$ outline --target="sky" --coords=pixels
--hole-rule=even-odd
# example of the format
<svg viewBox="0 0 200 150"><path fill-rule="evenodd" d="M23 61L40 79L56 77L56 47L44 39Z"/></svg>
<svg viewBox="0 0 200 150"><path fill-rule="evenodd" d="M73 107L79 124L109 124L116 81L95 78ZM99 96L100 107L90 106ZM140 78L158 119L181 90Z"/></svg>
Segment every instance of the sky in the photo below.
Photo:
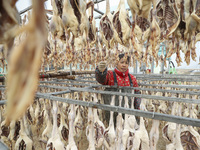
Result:
<svg viewBox="0 0 200 150"><path fill-rule="evenodd" d="M171 59L174 63L176 68L185 69L198 69L200 70L199 60L200 54L200 42L196 43L196 51L197 55L196 62L191 59L190 65L187 65L184 61L184 55L181 51L181 55L183 63L182 62L180 67L177 66L176 59L176 54L173 54L171 58ZM20 11L30 6L32 2L30 1L32 0L18 0L17 4L16 2L16 6L18 10L19 11ZM95 8L97 8L104 13L105 13L106 7L106 1L104 1L97 4L95 4ZM120 0L110 0L110 4L111 8L110 9L111 11L115 11L117 8ZM52 9L51 5L51 1L49 0L45 2L45 5L46 9ZM96 19L96 26L99 26L99 23L100 19ZM127 0L125 0L125 4L126 8L130 8L129 7L127 3ZM100 15L96 12L94 12L94 17Z"/></svg>

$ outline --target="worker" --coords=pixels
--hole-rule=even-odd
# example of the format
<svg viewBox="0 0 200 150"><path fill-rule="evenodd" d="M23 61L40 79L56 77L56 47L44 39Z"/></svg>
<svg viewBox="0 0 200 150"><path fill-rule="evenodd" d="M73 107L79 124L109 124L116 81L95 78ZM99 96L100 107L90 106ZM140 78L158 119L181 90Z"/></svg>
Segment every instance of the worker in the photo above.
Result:
<svg viewBox="0 0 200 150"><path fill-rule="evenodd" d="M138 85L136 79L133 75L129 74L129 68L128 70L130 59L130 57L124 54L119 54L119 58L116 62L116 68L112 71L107 69L106 63L105 61L101 61L98 65L95 71L95 75L96 79L99 83L103 85L107 85L114 86L114 85L119 86L127 86L138 87ZM134 97L134 108L136 109L140 109L141 98ZM108 104L109 105L111 101L111 95L109 95L103 94L102 96L104 100L104 104ZM110 113L107 111L105 111L104 120L108 123L110 117ZM115 88L111 87L112 88L107 88L104 90L109 91L119 91L119 88ZM132 89L130 88L126 88L128 89L122 89L122 91L120 92L132 93ZM115 101L115 105L118 106L119 106L119 96L116 96ZM140 94L140 91L138 90L134 90L135 94ZM114 113L114 122L116 122L116 119L117 113ZM131 105L131 100L129 97L129 109ZM123 97L122 103L122 107L124 107L124 99ZM137 117L137 123L139 119Z"/></svg>

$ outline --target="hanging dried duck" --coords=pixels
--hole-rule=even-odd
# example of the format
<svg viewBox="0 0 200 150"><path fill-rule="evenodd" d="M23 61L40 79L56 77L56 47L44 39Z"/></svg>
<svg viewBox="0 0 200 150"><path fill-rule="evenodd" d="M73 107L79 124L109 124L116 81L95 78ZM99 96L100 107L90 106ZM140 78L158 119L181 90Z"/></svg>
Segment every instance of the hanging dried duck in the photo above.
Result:
<svg viewBox="0 0 200 150"><path fill-rule="evenodd" d="M185 54L185 60L188 65L189 65L190 61L190 53L193 60L196 61L196 56L197 58L195 45L196 39L196 34L199 32L195 32L200 28L199 26L200 22L199 15L198 11L200 10L199 8L200 4L199 0L189 1L190 0L185 0L183 4L184 8L184 12L183 19L185 21L186 27L184 33L184 41L187 43L188 47L187 52Z"/></svg>
<svg viewBox="0 0 200 150"><path fill-rule="evenodd" d="M116 37L115 35L115 40L119 43L124 46L129 47L130 41L131 24L128 13L127 12L125 8L125 4L124 0L120 0L118 7L113 16L113 21L112 19L114 30L115 28L114 33L114 34L118 35Z"/></svg>
<svg viewBox="0 0 200 150"><path fill-rule="evenodd" d="M160 39L160 32L161 34L160 28L157 21L156 20L156 0L153 0L153 4L152 17L151 28L150 43L152 47L152 54L156 60L157 58L157 54L158 52L156 47L159 45Z"/></svg>
<svg viewBox="0 0 200 150"><path fill-rule="evenodd" d="M113 17L111 13L110 12L110 7L109 0L106 0L106 13L101 17L100 24L100 29L99 27L100 33L100 39L105 45L108 49L113 48L114 44L114 30L113 30L114 28L112 23Z"/></svg>
<svg viewBox="0 0 200 150"><path fill-rule="evenodd" d="M131 10L133 21L137 22L135 24L135 26L134 31L138 41L141 43L139 44L144 44L144 43L148 38L150 35L150 27L149 16L152 5L152 1L150 0L127 0L128 4Z"/></svg>
<svg viewBox="0 0 200 150"><path fill-rule="evenodd" d="M89 22L91 22L90 24L89 25L88 38L89 38L90 46L93 46L96 42L96 29L97 31L96 26L96 22L94 18L93 20L92 17L93 19L93 11L94 7L91 7L91 9L88 9L88 18ZM89 3L91 3L91 0L89 0ZM92 22L91 20L92 19Z"/></svg>
<svg viewBox="0 0 200 150"><path fill-rule="evenodd" d="M20 17L15 5L17 1L15 0L4 1L6 0L0 2L0 21L0 44L5 44L6 47L5 48L9 50L11 50L12 47L14 42L14 39L17 34L16 30L17 30L19 25L20 19Z"/></svg>
<svg viewBox="0 0 200 150"><path fill-rule="evenodd" d="M161 41L168 38L177 28L180 22L180 3L178 1L174 2L176 1L161 0L158 4L156 8L156 12L159 28L160 26L161 33L160 37Z"/></svg>
<svg viewBox="0 0 200 150"><path fill-rule="evenodd" d="M7 89L8 87L7 96L7 113L6 111L7 118L6 120L8 124L11 120L15 120L19 118L33 101L38 82L38 72L41 65L41 58L46 41L46 33L44 4L43 1L37 0L33 0L33 8L32 17L29 23L25 26L20 29L21 33L23 31L27 32L27 36L25 40L17 46L13 48L12 52L9 58L9 67L7 79Z"/></svg>

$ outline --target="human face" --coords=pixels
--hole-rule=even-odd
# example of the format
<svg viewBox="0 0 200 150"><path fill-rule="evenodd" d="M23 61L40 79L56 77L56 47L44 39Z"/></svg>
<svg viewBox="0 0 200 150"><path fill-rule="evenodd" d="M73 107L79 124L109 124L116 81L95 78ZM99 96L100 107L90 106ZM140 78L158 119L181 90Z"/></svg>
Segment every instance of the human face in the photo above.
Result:
<svg viewBox="0 0 200 150"><path fill-rule="evenodd" d="M124 72L123 73L127 71L129 65L128 61L122 58L122 59L119 60L117 64L117 68L120 72Z"/></svg>

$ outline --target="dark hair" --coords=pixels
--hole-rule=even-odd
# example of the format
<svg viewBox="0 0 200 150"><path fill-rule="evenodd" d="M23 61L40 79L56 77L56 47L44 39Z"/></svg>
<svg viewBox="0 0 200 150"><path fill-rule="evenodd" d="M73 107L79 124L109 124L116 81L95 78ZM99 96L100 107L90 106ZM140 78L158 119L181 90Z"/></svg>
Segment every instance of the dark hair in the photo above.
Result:
<svg viewBox="0 0 200 150"><path fill-rule="evenodd" d="M126 55L123 53L118 55L119 59L119 60L123 58L125 56L127 58L128 64L130 62L130 58L126 53Z"/></svg>

